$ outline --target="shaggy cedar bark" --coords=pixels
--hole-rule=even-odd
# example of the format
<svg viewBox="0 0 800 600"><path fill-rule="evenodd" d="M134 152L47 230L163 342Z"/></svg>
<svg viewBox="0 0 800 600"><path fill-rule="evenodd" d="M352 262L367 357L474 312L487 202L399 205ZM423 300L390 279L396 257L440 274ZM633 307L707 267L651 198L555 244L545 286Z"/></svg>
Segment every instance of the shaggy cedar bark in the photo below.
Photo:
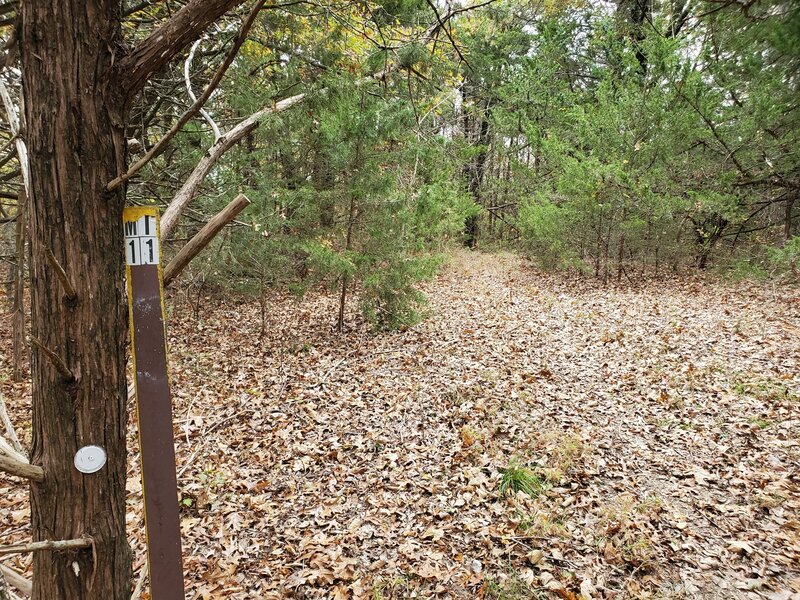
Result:
<svg viewBox="0 0 800 600"><path fill-rule="evenodd" d="M44 467L45 481L31 484L31 514L33 541L92 537L95 548L36 553L33 558L33 599L116 600L130 594L131 558L125 531L126 428L125 327L121 222L125 191L104 192L105 184L124 170L124 99L108 75L120 49L119 2L112 0L62 0L58 2L22 1L21 8L22 25L19 45L22 66L31 179L29 210L31 257L31 334L62 359L75 378L68 382L40 348L31 348L33 444L30 462ZM72 462L77 449L91 443L105 448L109 462L98 472L87 476L77 471ZM49 249L71 278L78 296L69 302L46 254Z"/></svg>

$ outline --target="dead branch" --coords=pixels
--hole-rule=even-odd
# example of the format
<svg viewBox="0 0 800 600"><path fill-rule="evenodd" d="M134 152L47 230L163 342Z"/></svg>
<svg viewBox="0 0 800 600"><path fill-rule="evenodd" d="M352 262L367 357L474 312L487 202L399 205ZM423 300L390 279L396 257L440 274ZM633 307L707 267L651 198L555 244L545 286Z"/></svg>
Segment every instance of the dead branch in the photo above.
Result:
<svg viewBox="0 0 800 600"><path fill-rule="evenodd" d="M117 63L117 71L123 92L129 97L133 97L135 93L142 89L149 79L171 61L173 57L194 40L223 14L241 3L245 0L191 0L155 31L151 35L136 46L130 53Z"/></svg>
<svg viewBox="0 0 800 600"><path fill-rule="evenodd" d="M240 194L214 217L186 244L170 262L164 270L164 286L168 285L189 263L195 256L201 252L223 227L236 217L244 208L250 204L250 200L242 194Z"/></svg>
<svg viewBox="0 0 800 600"><path fill-rule="evenodd" d="M3 571L0 571L0 600L12 600L10 590L8 584L4 575Z"/></svg>
<svg viewBox="0 0 800 600"><path fill-rule="evenodd" d="M60 265L49 246L45 251L46 256L51 266L55 271L64 289L65 296L70 300L76 300L77 295L73 286L64 268Z"/></svg>
<svg viewBox="0 0 800 600"><path fill-rule="evenodd" d="M76 539L53 541L52 540L5 546L0 546L0 556L19 553L25 553L41 551L65 551L69 550L87 548L92 546L92 540L89 538L78 538Z"/></svg>
<svg viewBox="0 0 800 600"><path fill-rule="evenodd" d="M0 572L6 579L9 584L28 596L32 596L32 585L31 581L13 569L0 564Z"/></svg>
<svg viewBox="0 0 800 600"><path fill-rule="evenodd" d="M41 467L20 461L4 454L0 454L0 470L9 474L38 482L44 481L44 473ZM3 553L0 550L0 555Z"/></svg>
<svg viewBox="0 0 800 600"><path fill-rule="evenodd" d="M20 462L25 463L29 463L28 457L23 453L18 452L10 443L9 444L1 434L0 437L0 452Z"/></svg>
<svg viewBox="0 0 800 600"><path fill-rule="evenodd" d="M112 180L107 186L107 191L112 191L127 181L149 162L164 150L167 144L183 127L186 123L200 111L205 103L219 84L228 68L236 56L265 0L257 0L240 30L223 62L217 70L203 93L166 134L140 159L131 166L126 173Z"/></svg>
<svg viewBox="0 0 800 600"><path fill-rule="evenodd" d="M38 338L31 334L30 338L31 342L45 354L62 377L65 382L72 382L76 379L74 375L67 366L63 359L57 354L45 346Z"/></svg>
<svg viewBox="0 0 800 600"><path fill-rule="evenodd" d="M9 416L7 410L1 391L0 393L0 421L2 421L4 427L7 435L13 447L19 454L24 455L24 450L20 442Z"/></svg>
<svg viewBox="0 0 800 600"><path fill-rule="evenodd" d="M194 55L202 40L198 40L192 45L184 65L184 79L187 93L194 104L199 101L198 100L192 88L190 73ZM201 107L198 112L207 122L214 133L214 142L221 137L221 133L219 127L212 117L210 113Z"/></svg>
<svg viewBox="0 0 800 600"><path fill-rule="evenodd" d="M12 379L17 382L23 379L23 366L27 359L25 349L25 341L26 317L24 297L25 289L25 277L24 268L27 231L26 223L27 203L27 195L24 186L18 190L17 205L17 221L15 225L16 255L13 272L13 296L12 309L13 313L12 332Z"/></svg>
<svg viewBox="0 0 800 600"><path fill-rule="evenodd" d="M149 563L145 562L141 569L137 583L133 592L131 596L130 600L138 600L141 596L142 591L145 580L149 572Z"/></svg>
<svg viewBox="0 0 800 600"><path fill-rule="evenodd" d="M461 62L467 65L470 70L473 70L470 64L463 55L451 33L447 25L443 20L435 4L432 0L427 0L428 5L433 11L437 19L438 24L441 30L443 30L450 41Z"/></svg>
<svg viewBox="0 0 800 600"><path fill-rule="evenodd" d="M161 218L161 241L166 240L174 230L180 216L185 208L195 197L206 176L224 153L245 137L248 133L257 127L260 120L269 115L281 112L300 102L305 98L307 94L299 94L280 101L270 106L263 108L244 120L220 137L210 148L194 169L181 188L173 198Z"/></svg>
<svg viewBox="0 0 800 600"><path fill-rule="evenodd" d="M4 81L0 80L0 96L6 110L9 124L12 134L12 138L15 144L24 186L27 197L30 197L30 177L27 147L24 141L19 134L23 124L20 118L20 114L13 102ZM20 106L22 103L22 96L20 92Z"/></svg>

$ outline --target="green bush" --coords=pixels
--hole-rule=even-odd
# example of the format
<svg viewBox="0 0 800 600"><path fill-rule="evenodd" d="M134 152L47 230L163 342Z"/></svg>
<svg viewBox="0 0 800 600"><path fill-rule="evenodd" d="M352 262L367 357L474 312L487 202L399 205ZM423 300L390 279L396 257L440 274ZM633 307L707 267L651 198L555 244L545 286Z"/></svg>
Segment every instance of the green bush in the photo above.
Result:
<svg viewBox="0 0 800 600"><path fill-rule="evenodd" d="M569 207L559 206L544 198L538 197L523 202L520 208L517 222L527 251L544 269L556 269L579 265L580 261L578 256L575 252L570 239L570 232L575 219L574 213Z"/></svg>
<svg viewBox="0 0 800 600"><path fill-rule="evenodd" d="M405 326L410 326L419 322L424 316L423 310L427 302L424 294L414 286L418 281L429 278L435 273L439 260L435 258L427 257L423 258L403 258L388 264L382 264L376 269L364 277L361 298L362 312L367 320L378 330L392 330Z"/></svg>
<svg viewBox="0 0 800 600"><path fill-rule="evenodd" d="M758 261L748 257L742 257L731 260L722 266L723 276L734 281L757 280L763 280L768 278L770 274Z"/></svg>
<svg viewBox="0 0 800 600"><path fill-rule="evenodd" d="M768 251L768 259L774 271L780 275L790 275L796 278L800 278L800 236L794 236L787 241L782 248L770 248Z"/></svg>

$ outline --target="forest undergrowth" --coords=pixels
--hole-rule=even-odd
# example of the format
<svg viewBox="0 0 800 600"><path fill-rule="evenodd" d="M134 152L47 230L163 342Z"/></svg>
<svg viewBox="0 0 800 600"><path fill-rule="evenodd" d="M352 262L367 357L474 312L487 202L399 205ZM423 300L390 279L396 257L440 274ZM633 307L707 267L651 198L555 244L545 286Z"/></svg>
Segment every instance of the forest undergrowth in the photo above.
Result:
<svg viewBox="0 0 800 600"><path fill-rule="evenodd" d="M404 331L374 335L364 322L351 322L343 335L333 331L337 294L272 298L263 336L258 302L214 296L195 305L179 290L170 301L168 322L187 598L497 598L731 598L800 599L800 289L749 283L725 284L695 277L617 288L540 273L512 255L462 252L427 286L429 318ZM5 544L30 540L27 486L0 474L0 537ZM130 407L128 524L138 573L146 561L135 413ZM0 386L16 425L29 443L29 384L10 383L10 326L0 333ZM3 562L24 572L29 557L16 555Z"/></svg>

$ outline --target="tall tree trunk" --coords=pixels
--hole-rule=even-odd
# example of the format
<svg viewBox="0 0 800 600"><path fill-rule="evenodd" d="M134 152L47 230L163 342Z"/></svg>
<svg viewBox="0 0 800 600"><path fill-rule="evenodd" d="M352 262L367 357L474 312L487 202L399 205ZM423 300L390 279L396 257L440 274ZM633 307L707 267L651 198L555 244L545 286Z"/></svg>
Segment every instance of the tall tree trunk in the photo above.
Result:
<svg viewBox="0 0 800 600"><path fill-rule="evenodd" d="M311 164L311 182L315 190L319 195L319 221L321 226L325 228L329 228L334 226L336 218L336 200L330 192L335 188L335 178L330 166L330 162L324 151L321 147L321 141L317 139L314 146Z"/></svg>
<svg viewBox="0 0 800 600"><path fill-rule="evenodd" d="M648 59L643 44L646 37L645 28L647 24L652 21L652 15L653 5L652 0L617 0L617 8L616 13L622 29L622 35L629 38L633 47L641 72L646 73L648 66Z"/></svg>
<svg viewBox="0 0 800 600"><path fill-rule="evenodd" d="M706 269L708 264L708 260L715 245L721 238L724 231L728 224L727 219L716 213L712 215L705 217L701 223L693 219L696 233L695 238L698 251L695 264L698 269Z"/></svg>
<svg viewBox="0 0 800 600"><path fill-rule="evenodd" d="M31 258L31 331L40 343L60 357L75 378L65 377L40 348L33 348L31 361L33 426L32 463L44 467L45 480L31 485L31 515L33 540L58 540L89 536L94 548L59 552L37 552L33 559L33 600L120 600L130 595L131 556L125 530L126 433L125 326L121 221L125 190L105 192L105 185L124 171L124 99L110 77L111 67L121 52L119 20L120 3L115 0L60 0L56 2L22 0L20 45L32 187L29 203ZM83 475L72 464L78 448L92 443L104 447L109 462L95 474ZM68 300L47 256L50 250L73 282L77 298Z"/></svg>

